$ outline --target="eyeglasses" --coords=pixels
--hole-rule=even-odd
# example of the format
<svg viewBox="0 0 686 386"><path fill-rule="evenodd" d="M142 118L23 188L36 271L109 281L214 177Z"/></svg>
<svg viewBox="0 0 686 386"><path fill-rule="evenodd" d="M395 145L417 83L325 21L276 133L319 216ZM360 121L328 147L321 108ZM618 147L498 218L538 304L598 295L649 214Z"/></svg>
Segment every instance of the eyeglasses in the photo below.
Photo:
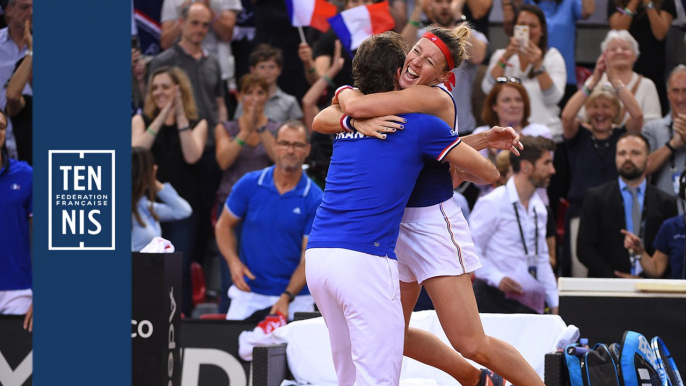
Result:
<svg viewBox="0 0 686 386"><path fill-rule="evenodd" d="M277 141L276 144L278 146L285 149L291 147L295 150L303 150L307 145L307 143L293 142L281 141Z"/></svg>
<svg viewBox="0 0 686 386"><path fill-rule="evenodd" d="M521 84L521 80L519 78L511 77L510 78L506 77L500 77L496 78L496 83L512 83Z"/></svg>

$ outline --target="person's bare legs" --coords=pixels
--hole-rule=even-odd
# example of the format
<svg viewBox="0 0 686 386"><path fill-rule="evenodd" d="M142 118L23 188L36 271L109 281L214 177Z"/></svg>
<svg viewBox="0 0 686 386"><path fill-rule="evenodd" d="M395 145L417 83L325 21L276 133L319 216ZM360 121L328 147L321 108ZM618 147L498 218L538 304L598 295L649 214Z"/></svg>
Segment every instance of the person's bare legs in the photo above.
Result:
<svg viewBox="0 0 686 386"><path fill-rule="evenodd" d="M417 282L407 283L400 281L401 299L405 321L405 332L404 355L413 359L441 370L452 376L461 384L467 386L478 385L480 380L480 370L471 365L457 352L433 334L421 329L409 327L410 316L417 301L422 287Z"/></svg>
<svg viewBox="0 0 686 386"><path fill-rule="evenodd" d="M546 386L536 372L513 346L501 340L485 335L480 319L469 275L464 274L459 276L444 276L432 278L422 282L431 298L444 331L449 340L454 348L465 357L474 361L501 375L515 386ZM405 352L408 348L408 339L405 343ZM437 367L434 363L426 363L432 366ZM431 350L438 350L434 346Z"/></svg>

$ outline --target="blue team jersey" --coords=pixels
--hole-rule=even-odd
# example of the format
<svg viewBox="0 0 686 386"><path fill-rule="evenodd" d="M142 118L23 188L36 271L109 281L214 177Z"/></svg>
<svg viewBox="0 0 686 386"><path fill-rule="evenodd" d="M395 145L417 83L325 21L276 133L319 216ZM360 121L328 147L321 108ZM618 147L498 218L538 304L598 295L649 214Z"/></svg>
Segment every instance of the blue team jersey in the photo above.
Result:
<svg viewBox="0 0 686 386"><path fill-rule="evenodd" d="M32 287L32 273L30 235L30 227L29 220L32 216L32 168L25 162L12 159L5 159L5 165L0 165L0 291L28 289Z"/></svg>
<svg viewBox="0 0 686 386"><path fill-rule="evenodd" d="M453 194L452 178L449 169L449 164L431 160L426 162L424 167L420 173L415 186L408 201L407 207L426 207L438 204L452 198ZM434 87L444 92L450 97L453 102L454 112L454 123L452 128L457 132L458 124L457 105L451 92L447 90L443 84L433 86Z"/></svg>
<svg viewBox="0 0 686 386"><path fill-rule="evenodd" d="M458 135L439 118L422 114L406 114L405 129L388 136L385 141L363 136L358 133L338 133L333 144L333 152L327 178L323 201L317 212L308 243L308 248L341 248L396 259L394 251L400 222L411 192L426 160L442 161L446 154L461 142Z"/></svg>
<svg viewBox="0 0 686 386"><path fill-rule="evenodd" d="M431 160L427 161L418 178L415 186L407 203L407 207L426 207L436 205L452 198L453 194L452 178L449 170L450 166L449 164Z"/></svg>
<svg viewBox="0 0 686 386"><path fill-rule="evenodd" d="M243 224L239 254L241 259L255 276L256 280L245 279L253 292L265 295L279 296L286 288L301 259L303 238L310 233L315 213L321 201L322 191L304 172L295 188L283 194L279 193L273 181L274 165L265 169L247 173L235 184L225 206L236 217L242 219ZM306 286L299 294L310 294Z"/></svg>

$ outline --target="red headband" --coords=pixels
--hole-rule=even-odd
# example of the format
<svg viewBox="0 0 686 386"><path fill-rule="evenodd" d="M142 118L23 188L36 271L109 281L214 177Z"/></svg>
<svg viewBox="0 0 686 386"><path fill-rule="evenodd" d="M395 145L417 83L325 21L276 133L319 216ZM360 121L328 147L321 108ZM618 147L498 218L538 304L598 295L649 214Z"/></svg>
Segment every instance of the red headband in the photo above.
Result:
<svg viewBox="0 0 686 386"><path fill-rule="evenodd" d="M432 33L427 32L422 35L422 37L426 38L436 45L442 52L448 64L449 70L455 68L453 59L449 49L442 40Z"/></svg>
<svg viewBox="0 0 686 386"><path fill-rule="evenodd" d="M422 35L422 37L426 38L438 47L442 52L446 60L451 73L448 79L444 84L449 91L452 91L452 88L455 84L455 76L452 71L455 67L453 59L449 49L441 39L434 34L429 32L427 32Z"/></svg>

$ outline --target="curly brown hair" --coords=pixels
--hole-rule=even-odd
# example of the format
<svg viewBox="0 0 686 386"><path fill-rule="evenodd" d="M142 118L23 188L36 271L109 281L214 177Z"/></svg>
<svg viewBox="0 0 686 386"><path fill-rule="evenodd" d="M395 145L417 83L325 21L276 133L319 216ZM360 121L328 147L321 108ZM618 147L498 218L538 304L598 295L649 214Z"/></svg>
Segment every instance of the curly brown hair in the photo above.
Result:
<svg viewBox="0 0 686 386"><path fill-rule="evenodd" d="M353 62L352 76L355 82L355 86L359 88L362 93L367 94L382 92L392 91L398 86L397 77L397 73L404 63L407 51L407 44L400 34L390 31L378 35L374 35L366 39L357 49Z"/></svg>

